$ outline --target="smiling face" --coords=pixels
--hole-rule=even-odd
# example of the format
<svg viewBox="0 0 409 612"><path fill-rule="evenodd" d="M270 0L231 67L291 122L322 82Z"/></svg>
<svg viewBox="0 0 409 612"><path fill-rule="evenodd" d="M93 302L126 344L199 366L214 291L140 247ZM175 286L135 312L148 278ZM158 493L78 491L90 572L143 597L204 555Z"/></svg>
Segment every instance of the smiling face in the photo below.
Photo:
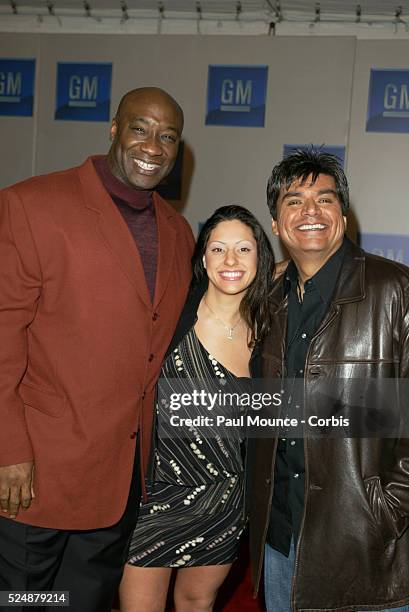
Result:
<svg viewBox="0 0 409 612"><path fill-rule="evenodd" d="M209 287L226 294L234 295L246 291L256 276L257 270L257 244L252 231L250 227L238 220L221 221L211 232L203 258L203 262L209 279Z"/></svg>
<svg viewBox="0 0 409 612"><path fill-rule="evenodd" d="M313 184L310 176L302 183L295 181L287 188L282 188L278 199L277 220L273 220L272 225L273 233L279 237L295 262L308 258L317 261L322 265L338 250L342 243L346 227L346 217L342 215L341 205L336 192L335 182L333 177L321 173Z"/></svg>
<svg viewBox="0 0 409 612"><path fill-rule="evenodd" d="M112 145L108 154L108 163L112 173L124 183L138 190L147 190L154 189L165 176L171 171L175 161L183 125L183 118L180 110L172 98L162 91L153 88L137 90L129 94L120 105L116 118L112 121L111 134Z"/></svg>

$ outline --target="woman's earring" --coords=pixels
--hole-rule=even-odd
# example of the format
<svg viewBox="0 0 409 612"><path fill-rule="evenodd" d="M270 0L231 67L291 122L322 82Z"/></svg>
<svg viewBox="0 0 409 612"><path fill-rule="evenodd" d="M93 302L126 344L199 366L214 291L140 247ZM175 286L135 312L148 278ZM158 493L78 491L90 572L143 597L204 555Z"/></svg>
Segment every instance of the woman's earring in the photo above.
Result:
<svg viewBox="0 0 409 612"><path fill-rule="evenodd" d="M202 260L204 269L206 269L206 262L205 257L204 255Z"/></svg>

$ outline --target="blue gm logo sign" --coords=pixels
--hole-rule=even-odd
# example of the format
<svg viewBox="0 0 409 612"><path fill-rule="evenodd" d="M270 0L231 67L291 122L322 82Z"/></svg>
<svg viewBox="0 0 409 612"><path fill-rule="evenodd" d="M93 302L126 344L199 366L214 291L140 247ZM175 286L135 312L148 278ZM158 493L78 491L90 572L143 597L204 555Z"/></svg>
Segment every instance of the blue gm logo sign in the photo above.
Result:
<svg viewBox="0 0 409 612"><path fill-rule="evenodd" d="M244 66L210 65L208 75L207 102L206 125L243 126L264 127L268 66Z"/></svg>
<svg viewBox="0 0 409 612"><path fill-rule="evenodd" d="M71 63L59 62L57 69L57 95L55 119L83 121L108 121L110 117L110 108L112 63Z"/></svg>
<svg viewBox="0 0 409 612"><path fill-rule="evenodd" d="M35 60L31 59L0 59L0 115L13 116L33 116L33 111L34 86L35 64Z"/></svg>
<svg viewBox="0 0 409 612"><path fill-rule="evenodd" d="M364 233L359 236L360 246L366 251L404 264L409 265L409 236L402 235L380 234Z"/></svg>
<svg viewBox="0 0 409 612"><path fill-rule="evenodd" d="M283 150L283 156L284 158L298 150L308 151L312 148L319 151L323 153L329 153L336 156L344 169L345 165L345 146L318 145L308 144L310 145L302 144L285 144Z"/></svg>
<svg viewBox="0 0 409 612"><path fill-rule="evenodd" d="M371 69L366 130L369 132L394 132L401 133L409 132L409 70L393 69Z"/></svg>

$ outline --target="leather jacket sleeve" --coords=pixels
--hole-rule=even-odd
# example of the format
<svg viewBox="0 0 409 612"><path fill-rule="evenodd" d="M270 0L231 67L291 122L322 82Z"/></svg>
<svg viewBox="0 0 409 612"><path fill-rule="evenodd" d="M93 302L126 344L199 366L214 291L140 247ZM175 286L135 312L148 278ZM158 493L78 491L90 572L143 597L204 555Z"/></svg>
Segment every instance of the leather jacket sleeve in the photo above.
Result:
<svg viewBox="0 0 409 612"><path fill-rule="evenodd" d="M391 529L397 538L409 527L409 437L400 437L395 443L393 460L390 467L386 472L383 484L379 478L371 478L365 483L372 508L380 523L384 525L385 529ZM400 341L400 369L399 376L401 380L409 379L409 290L406 290L405 309L403 314L402 331ZM409 398L405 392L406 384L404 383L403 388L401 409L403 412L403 434L408 436L409 426Z"/></svg>

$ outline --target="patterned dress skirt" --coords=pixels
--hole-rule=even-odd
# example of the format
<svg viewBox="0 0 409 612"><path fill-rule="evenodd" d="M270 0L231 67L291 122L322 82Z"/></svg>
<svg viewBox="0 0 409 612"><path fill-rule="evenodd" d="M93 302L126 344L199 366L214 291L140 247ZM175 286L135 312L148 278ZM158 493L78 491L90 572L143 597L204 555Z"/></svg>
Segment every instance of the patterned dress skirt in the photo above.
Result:
<svg viewBox="0 0 409 612"><path fill-rule="evenodd" d="M154 481L147 484L148 501L141 504L137 525L132 537L127 562L131 565L145 567L185 567L227 564L233 562L237 555L240 536L245 526L244 507L242 444L245 429L237 426L226 436L215 427L213 432L195 425L184 430L182 437L167 436L166 431L159 436L155 452ZM165 361L161 371L156 409L156 417L160 423L169 423L169 403L165 399L175 388L175 380L188 393L194 389L199 381L210 389L240 393L248 386L248 379L237 378L208 353L191 329ZM229 406L228 418L240 419L245 410L239 406Z"/></svg>

